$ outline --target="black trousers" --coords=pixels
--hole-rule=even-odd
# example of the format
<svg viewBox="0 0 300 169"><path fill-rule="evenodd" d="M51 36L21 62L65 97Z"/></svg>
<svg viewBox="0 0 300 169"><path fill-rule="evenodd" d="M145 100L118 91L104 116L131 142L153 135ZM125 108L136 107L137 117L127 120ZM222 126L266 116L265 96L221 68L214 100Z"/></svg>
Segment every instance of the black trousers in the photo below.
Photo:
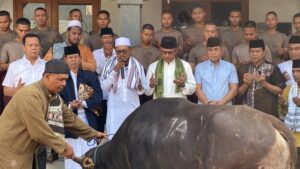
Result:
<svg viewBox="0 0 300 169"><path fill-rule="evenodd" d="M107 100L102 100L101 107L102 105L102 113L99 118L99 130L102 132L104 132L105 128L107 113Z"/></svg>
<svg viewBox="0 0 300 169"><path fill-rule="evenodd" d="M297 148L297 158L296 165L296 169L300 169L300 148Z"/></svg>
<svg viewBox="0 0 300 169"><path fill-rule="evenodd" d="M36 154L34 155L32 169L46 169L47 158L47 154L46 147L45 145L40 145L38 149L37 156Z"/></svg>

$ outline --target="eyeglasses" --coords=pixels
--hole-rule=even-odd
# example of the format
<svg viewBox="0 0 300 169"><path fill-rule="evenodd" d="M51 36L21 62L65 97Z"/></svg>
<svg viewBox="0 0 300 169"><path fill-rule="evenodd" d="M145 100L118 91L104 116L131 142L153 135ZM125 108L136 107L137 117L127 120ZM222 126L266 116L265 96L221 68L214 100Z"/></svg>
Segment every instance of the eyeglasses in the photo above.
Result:
<svg viewBox="0 0 300 169"><path fill-rule="evenodd" d="M129 51L124 49L125 50L116 50L116 54L121 55L121 54L125 55L128 54Z"/></svg>

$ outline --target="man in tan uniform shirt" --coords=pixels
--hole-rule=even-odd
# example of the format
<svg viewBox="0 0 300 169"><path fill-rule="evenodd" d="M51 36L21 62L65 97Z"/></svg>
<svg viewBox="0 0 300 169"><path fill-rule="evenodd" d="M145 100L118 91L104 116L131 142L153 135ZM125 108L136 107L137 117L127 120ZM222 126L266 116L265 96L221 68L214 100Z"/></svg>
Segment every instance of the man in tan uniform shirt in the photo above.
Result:
<svg viewBox="0 0 300 169"><path fill-rule="evenodd" d="M11 20L9 12L5 11L0 11L0 54L3 46L6 42L7 42L15 39L17 35L14 31L10 29Z"/></svg>
<svg viewBox="0 0 300 169"><path fill-rule="evenodd" d="M18 18L16 22L15 30L17 34L17 35L16 39L13 40L8 42L3 46L2 51L0 57L0 69L1 71L5 71L8 69L8 65L14 61L18 60L19 59L24 55L24 51L22 42L23 38L30 30L30 21L26 18Z"/></svg>
<svg viewBox="0 0 300 169"><path fill-rule="evenodd" d="M154 27L150 24L146 24L144 25L143 25L141 33L141 43L138 45L133 47L132 50L132 56L138 60L143 66L146 72L150 64L154 62L158 59L160 54L158 49L154 46L153 46L151 42L152 42L154 33Z"/></svg>
<svg viewBox="0 0 300 169"><path fill-rule="evenodd" d="M98 13L97 22L98 28L99 26L99 31L97 32L92 31L90 32L86 43L89 48L93 51L97 49L101 49L103 46L100 39L101 38L100 33L101 35L101 29L103 28L107 28L109 25L111 21L110 18L110 13L108 11L104 10L100 10ZM118 39L118 35L116 34L114 34L114 38L113 40L114 42L117 37Z"/></svg>
<svg viewBox="0 0 300 169"><path fill-rule="evenodd" d="M271 11L266 14L265 23L267 27L267 31L259 35L259 38L264 40L265 44L270 48L272 55L272 63L276 65L283 62L284 60L288 59L287 51L288 45L288 39L286 35L277 31L277 25L279 21L275 12Z"/></svg>
<svg viewBox="0 0 300 169"><path fill-rule="evenodd" d="M174 19L172 12L167 10L162 12L161 17L162 28L154 33L154 42L155 46L159 47L161 43L162 38L166 36L171 36L176 38L178 46L178 50L177 55L178 56L181 58L183 53L183 37L182 33L172 28L172 24Z"/></svg>
<svg viewBox="0 0 300 169"><path fill-rule="evenodd" d="M10 29L11 20L9 12L5 11L0 11L0 55L2 50L2 49L5 43L6 43L9 41L14 40L17 36L15 32L11 30ZM0 89L0 116L2 112L2 111L4 107L3 93L3 89L1 84ZM0 71L0 83L2 84L4 78L6 73L5 72L1 72L1 69Z"/></svg>
<svg viewBox="0 0 300 169"><path fill-rule="evenodd" d="M199 63L208 60L207 50L206 43L207 45L207 40L212 37L217 37L219 36L216 24L210 21L208 21L205 23L203 35L204 39L202 43L197 45L191 49L190 53L189 51L188 61L191 65L194 71L195 66ZM222 45L223 53L222 59L223 59L230 62L230 55L226 47Z"/></svg>
<svg viewBox="0 0 300 169"><path fill-rule="evenodd" d="M240 26L241 21L242 17L241 15L241 11L237 9L234 9L230 11L228 19L230 24L230 27L226 30L220 33L220 36L223 42L223 45L226 46L230 54L231 54L234 47L242 43L243 41L243 32L241 27Z"/></svg>
<svg viewBox="0 0 300 169"><path fill-rule="evenodd" d="M197 5L193 7L191 11L191 18L193 19L194 23L194 24L187 27L183 29L182 30L184 42L183 43L184 52L188 52L187 53L191 50L191 48L203 42L203 31L205 22L206 12L204 7L200 5Z"/></svg>
<svg viewBox="0 0 300 169"><path fill-rule="evenodd" d="M232 54L232 63L236 66L238 67L241 64L246 64L250 62L249 46L249 42L252 40L256 40L258 35L257 34L257 27L255 22L250 20L248 21L246 21L243 25L243 32L244 42L243 42L234 48ZM264 49L265 54L265 58L268 62L272 63L272 55L270 50L268 46L265 46L265 51Z"/></svg>
<svg viewBox="0 0 300 169"><path fill-rule="evenodd" d="M65 87L68 76L68 69L64 62L60 60L53 60L46 63L45 70L42 80L23 88L15 94L10 103L8 104L0 118L0 169L7 169L11 168L18 169L31 169L32 167L33 155L39 144L44 144L52 148L58 153L63 155L68 158L74 158L74 153L73 148L60 137L56 135L48 123L49 113L48 107L50 99L56 96L57 93ZM101 138L105 136L103 133L93 130L80 120L64 103L62 107L63 124L64 128L76 135L80 136L86 140L89 140L95 137Z"/></svg>
<svg viewBox="0 0 300 169"><path fill-rule="evenodd" d="M296 31L296 33L295 31L292 35L296 36L300 36L300 13L296 13L293 17L293 26ZM290 34L289 38L289 40L291 36Z"/></svg>
<svg viewBox="0 0 300 169"><path fill-rule="evenodd" d="M54 43L62 41L61 40L60 33L54 30L50 27L47 24L48 17L46 9L41 7L39 7L35 9L34 14L34 18L36 22L37 26L31 30L32 32L40 36L41 40L42 49L41 51L41 55L39 55L43 58L48 51L49 49Z"/></svg>

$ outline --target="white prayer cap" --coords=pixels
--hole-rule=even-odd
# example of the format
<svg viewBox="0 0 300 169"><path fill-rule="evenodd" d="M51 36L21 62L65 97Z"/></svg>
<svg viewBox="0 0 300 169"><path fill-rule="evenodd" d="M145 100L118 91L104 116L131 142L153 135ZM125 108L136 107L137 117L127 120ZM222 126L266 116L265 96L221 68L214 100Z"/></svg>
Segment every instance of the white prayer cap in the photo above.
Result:
<svg viewBox="0 0 300 169"><path fill-rule="evenodd" d="M67 25L68 28L73 27L78 27L82 28L81 22L77 20L70 20L68 23L68 27Z"/></svg>
<svg viewBox="0 0 300 169"><path fill-rule="evenodd" d="M116 48L118 46L131 46L131 43L129 38L124 37L120 37L115 40L115 44Z"/></svg>

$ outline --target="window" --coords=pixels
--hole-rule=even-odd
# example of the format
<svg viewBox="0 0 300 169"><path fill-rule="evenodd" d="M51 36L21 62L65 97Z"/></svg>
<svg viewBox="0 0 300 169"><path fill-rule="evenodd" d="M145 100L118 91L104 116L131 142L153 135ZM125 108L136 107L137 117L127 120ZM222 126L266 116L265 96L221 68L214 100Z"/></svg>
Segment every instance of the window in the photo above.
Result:
<svg viewBox="0 0 300 169"><path fill-rule="evenodd" d="M35 22L33 21L33 17L34 9L38 7L43 7L47 9L48 15L48 25L54 29L60 31L61 33L65 31L69 13L70 10L76 8L80 9L82 11L83 19L83 27L86 31L97 30L97 26L96 21L97 17L97 13L99 10L100 4L100 0L44 0L14 0L14 22L17 18L24 17L29 18L32 24L32 27L35 27Z"/></svg>

